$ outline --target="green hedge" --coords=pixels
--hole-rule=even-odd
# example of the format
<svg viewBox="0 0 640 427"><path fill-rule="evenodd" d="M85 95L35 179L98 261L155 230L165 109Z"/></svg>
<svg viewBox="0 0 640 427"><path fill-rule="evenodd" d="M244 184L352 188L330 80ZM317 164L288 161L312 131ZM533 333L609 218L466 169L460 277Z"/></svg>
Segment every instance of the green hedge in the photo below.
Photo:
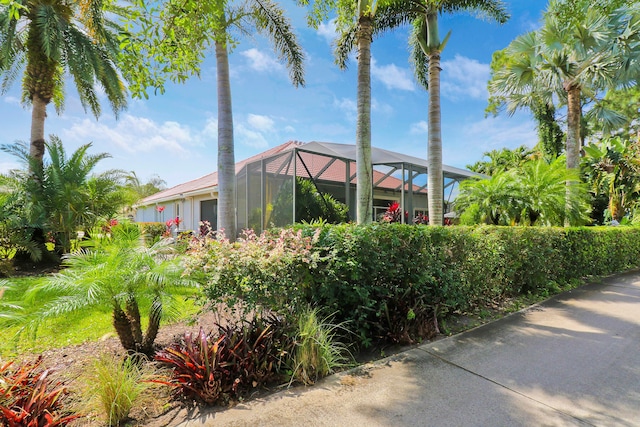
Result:
<svg viewBox="0 0 640 427"><path fill-rule="evenodd" d="M337 322L347 321L364 346L380 339L402 342L412 342L434 334L435 319L453 311L465 311L503 298L525 294L547 295L561 286L587 276L598 276L626 270L640 265L640 228L622 227L549 228L537 227L436 227L375 223L365 226L347 224L316 227L308 225L296 226L296 231L313 238L304 244L300 238L289 240L297 243L292 246L277 244L273 246L297 252L296 245L311 247L310 252L301 257L279 255L271 257L262 250L252 249L241 241L224 251L218 246L200 246L195 267L200 271L219 271L204 290L211 297L230 295L283 311L282 300L296 305L303 301L325 308L328 313L335 313ZM259 257L260 269L248 268L247 257Z"/></svg>

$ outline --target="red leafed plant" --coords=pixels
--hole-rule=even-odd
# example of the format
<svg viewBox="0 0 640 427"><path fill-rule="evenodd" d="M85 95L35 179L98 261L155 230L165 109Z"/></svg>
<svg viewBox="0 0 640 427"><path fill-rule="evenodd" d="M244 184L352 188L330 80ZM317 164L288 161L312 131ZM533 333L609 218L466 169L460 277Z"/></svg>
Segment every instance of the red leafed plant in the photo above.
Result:
<svg viewBox="0 0 640 427"><path fill-rule="evenodd" d="M64 410L63 397L67 394L67 390L62 383L52 381L49 377L51 371L41 369L42 357L33 362L24 363L12 369L13 362L8 362L0 366L0 425L8 427L52 427L63 426L80 417Z"/></svg>
<svg viewBox="0 0 640 427"><path fill-rule="evenodd" d="M168 381L155 381L175 388L175 396L211 404L228 401L242 396L254 389L278 378L295 346L295 342L287 333L283 322L271 315L267 320L256 319L250 322L244 322L241 326L235 325L219 328L220 332L218 336L206 335L202 328L194 337L190 332L185 335L181 342L167 347L156 354L156 360L165 364L174 369Z"/></svg>
<svg viewBox="0 0 640 427"><path fill-rule="evenodd" d="M402 212L401 208L399 203L394 201L388 208L385 212L382 217L382 221L392 223L401 222ZM408 212L405 212L405 219L409 218L408 217Z"/></svg>

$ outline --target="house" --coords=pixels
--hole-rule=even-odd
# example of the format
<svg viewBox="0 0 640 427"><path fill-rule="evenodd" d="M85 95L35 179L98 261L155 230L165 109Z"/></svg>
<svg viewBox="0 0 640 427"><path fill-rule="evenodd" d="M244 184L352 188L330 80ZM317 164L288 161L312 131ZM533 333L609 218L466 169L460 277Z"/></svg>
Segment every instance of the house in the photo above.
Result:
<svg viewBox="0 0 640 427"><path fill-rule="evenodd" d="M304 143L296 141L290 141L242 161L236 163L237 207L237 229L251 228L258 231L273 225L280 226L295 222L295 194L293 190L295 179L311 179L320 192L326 192L349 206L350 218L355 220L356 204L356 149L354 145L319 142ZM411 218L421 214L427 214L427 161L423 159L372 147L374 210L371 215L377 219L394 201L399 203L403 211L411 213ZM170 188L143 199L136 206L136 222L163 222L179 216L181 230L196 230L200 221L208 221L215 230L217 223L217 208L218 188L217 171L197 179ZM445 212L449 208L460 181L478 174L462 169L443 165L445 204ZM273 223L273 209L279 209L278 224Z"/></svg>

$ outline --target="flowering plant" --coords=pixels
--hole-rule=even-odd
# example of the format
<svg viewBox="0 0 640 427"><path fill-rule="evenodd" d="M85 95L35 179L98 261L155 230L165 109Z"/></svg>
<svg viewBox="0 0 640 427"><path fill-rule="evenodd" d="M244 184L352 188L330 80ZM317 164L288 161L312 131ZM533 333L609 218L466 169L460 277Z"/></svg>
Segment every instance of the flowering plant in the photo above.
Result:
<svg viewBox="0 0 640 427"><path fill-rule="evenodd" d="M396 222L401 222L402 211L399 203L394 201L388 208L386 212L383 214L382 219L383 222L393 223ZM405 214L405 220L408 219L408 212L405 211L404 216Z"/></svg>
<svg viewBox="0 0 640 427"><path fill-rule="evenodd" d="M165 210L165 206L156 206L156 210L160 213L161 213Z"/></svg>

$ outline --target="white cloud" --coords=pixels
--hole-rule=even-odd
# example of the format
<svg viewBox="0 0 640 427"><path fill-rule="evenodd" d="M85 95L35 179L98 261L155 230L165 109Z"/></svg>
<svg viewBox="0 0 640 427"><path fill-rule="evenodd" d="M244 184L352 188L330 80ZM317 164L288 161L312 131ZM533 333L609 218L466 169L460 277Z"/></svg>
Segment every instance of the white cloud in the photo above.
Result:
<svg viewBox="0 0 640 427"><path fill-rule="evenodd" d="M336 20L334 19L326 23L321 23L318 28L317 34L326 39L327 43L332 44L335 39L337 35L336 26Z"/></svg>
<svg viewBox="0 0 640 427"><path fill-rule="evenodd" d="M428 123L425 121L419 121L419 122L411 124L410 129L410 134L415 135L427 134L428 132Z"/></svg>
<svg viewBox="0 0 640 427"><path fill-rule="evenodd" d="M374 58L371 58L371 73L372 77L382 82L387 88L391 90L395 89L411 91L415 91L415 86L408 70L404 68L401 68L393 64L378 66Z"/></svg>
<svg viewBox="0 0 640 427"><path fill-rule="evenodd" d="M20 99L16 97L12 96L6 96L5 98L4 96L4 101L9 104L14 105L20 105Z"/></svg>
<svg viewBox="0 0 640 427"><path fill-rule="evenodd" d="M193 135L189 127L173 121L168 121L161 123L157 123L147 118L130 115L124 115L122 119L114 123L98 122L88 119L84 119L75 123L68 129L64 130L65 138L81 143L92 142L109 147L114 145L129 153L152 152L163 150L168 154L179 155L185 155L188 151L186 147L197 145L199 138Z"/></svg>
<svg viewBox="0 0 640 427"><path fill-rule="evenodd" d="M441 63L442 70L441 77L441 90L443 95L453 99L462 98L487 99L488 95L486 86L490 76L490 68L489 64L484 64L474 59L467 58L456 54L453 60L445 61Z"/></svg>
<svg viewBox="0 0 640 427"><path fill-rule="evenodd" d="M262 52L255 48L254 48L241 52L241 55L248 59L250 67L256 71L262 72L279 71L283 70L284 68L275 58L269 55Z"/></svg>
<svg viewBox="0 0 640 427"><path fill-rule="evenodd" d="M349 120L355 120L357 116L357 105L355 101L351 99L347 98L343 98L339 99L335 98L334 101L334 107L336 107L344 113Z"/></svg>
<svg viewBox="0 0 640 427"><path fill-rule="evenodd" d="M0 162L0 174L5 174L12 170L17 169L23 169L23 166L16 162Z"/></svg>
<svg viewBox="0 0 640 427"><path fill-rule="evenodd" d="M296 130L293 126L287 125L286 127L285 125L284 131L287 133L295 133L296 131Z"/></svg>
<svg viewBox="0 0 640 427"><path fill-rule="evenodd" d="M247 123L252 127L258 131L263 132L274 132L274 120L267 116L252 114L248 114Z"/></svg>
<svg viewBox="0 0 640 427"><path fill-rule="evenodd" d="M481 147L483 151L488 151L505 147L510 148L514 148L524 144L532 148L537 142L537 136L534 123L530 121L518 121L511 117L491 117L480 121L472 123L464 127L463 133L477 146Z"/></svg>
<svg viewBox="0 0 640 427"><path fill-rule="evenodd" d="M261 149L268 148L268 143L266 139L263 134L257 131L249 129L243 124L238 124L235 129L235 132L239 142L245 145Z"/></svg>
<svg viewBox="0 0 640 427"><path fill-rule="evenodd" d="M393 112L394 111L392 106L383 102L379 102L376 98L372 98L371 105L372 111L383 114L383 115L390 116Z"/></svg>

